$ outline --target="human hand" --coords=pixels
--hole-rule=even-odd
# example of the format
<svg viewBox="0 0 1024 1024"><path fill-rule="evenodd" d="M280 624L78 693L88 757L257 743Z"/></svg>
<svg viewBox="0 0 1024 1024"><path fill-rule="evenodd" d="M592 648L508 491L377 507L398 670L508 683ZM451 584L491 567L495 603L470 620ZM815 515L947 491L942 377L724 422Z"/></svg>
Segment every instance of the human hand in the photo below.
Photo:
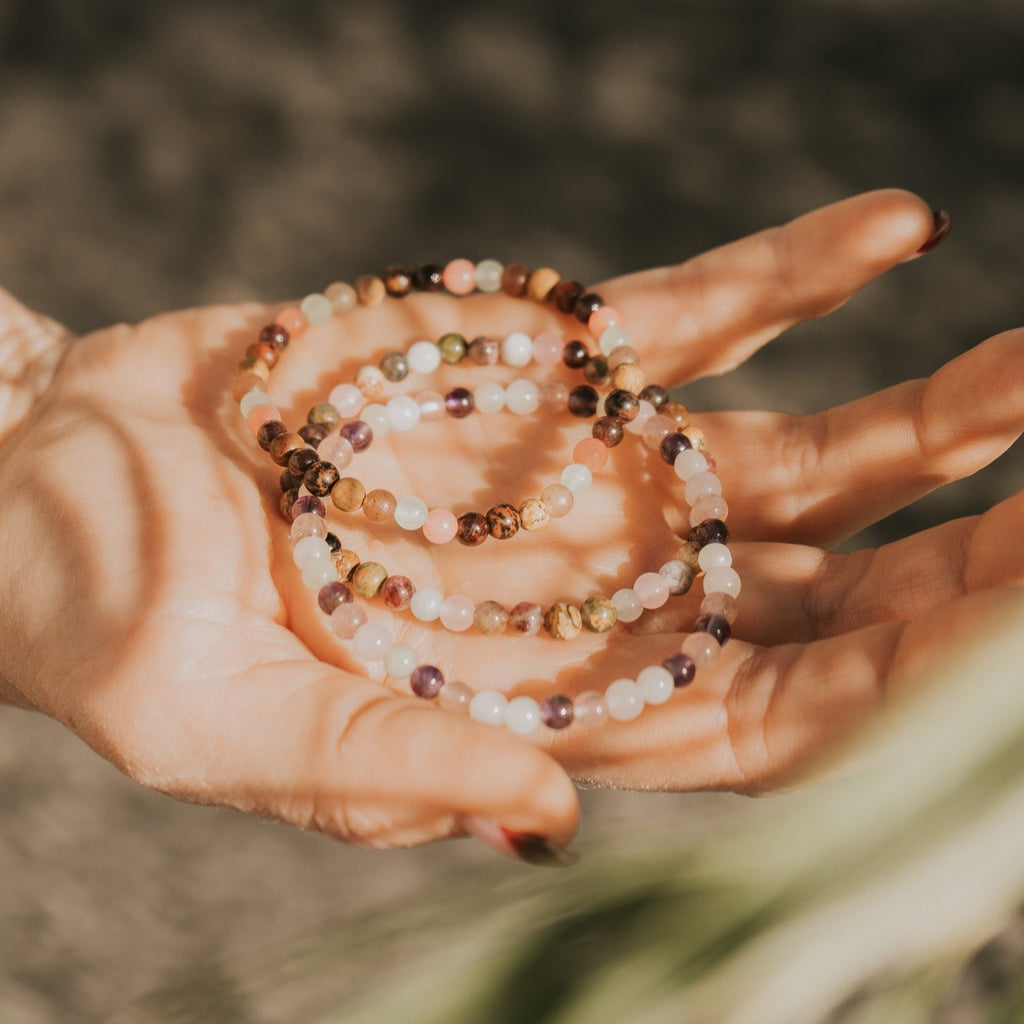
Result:
<svg viewBox="0 0 1024 1024"><path fill-rule="evenodd" d="M254 305L182 312L68 341L58 328L33 321L6 300L7 317L27 323L64 358L25 416L16 402L37 384L14 381L0 456L0 530L6 541L0 556L0 685L8 700L52 714L138 781L183 799L228 805L374 846L415 843L465 831L467 820L481 819L561 845L575 830L576 804L570 782L550 757L535 746L380 687L330 634L291 562L286 526L276 514L275 469L245 434L227 391L234 362L272 310ZM721 371L798 319L823 314L891 265L914 253L933 230L931 214L911 196L890 193L861 197L667 271L611 283L602 291L628 314L637 340L657 337L666 347L643 353L652 378ZM341 528L346 542L416 580L509 604L612 589L633 564L651 565L671 539L669 522L638 489L644 462L631 451L567 519L501 548L427 550L392 528L375 537L362 522ZM374 484L438 501L486 504L537 492L565 461L580 428L497 417L380 439L373 449ZM373 310L359 310L303 337L275 369L274 388L293 423L336 382L386 350L454 329L470 335L549 327L550 311L505 297L420 295ZM573 642L452 635L405 619L402 633L424 657L474 685L542 691L585 687L651 640L589 637ZM622 758L653 725L642 721L583 738L557 737L555 752L580 771L625 783L656 767L649 759L622 775ZM743 417L703 418L735 508L770 488L753 442L741 437ZM786 503L768 503L763 518L731 516L734 537L787 536ZM738 634L758 623L756 580L737 558L748 584ZM731 779L689 767L671 785L731 784ZM936 483L931 475L901 478L896 504ZM679 625L651 615L639 625L656 632ZM672 481L663 476L653 493L670 502ZM737 466L752 470L752 479L740 488ZM513 581L494 578L505 558ZM700 336L699 348L667 345ZM676 717L689 693L669 705ZM794 622L774 636L793 637Z"/></svg>

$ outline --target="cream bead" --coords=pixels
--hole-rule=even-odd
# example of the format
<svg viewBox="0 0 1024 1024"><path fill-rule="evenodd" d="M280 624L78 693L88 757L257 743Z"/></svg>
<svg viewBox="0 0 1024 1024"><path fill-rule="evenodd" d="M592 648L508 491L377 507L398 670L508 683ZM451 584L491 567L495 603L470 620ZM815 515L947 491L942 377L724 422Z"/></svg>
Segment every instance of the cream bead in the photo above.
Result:
<svg viewBox="0 0 1024 1024"><path fill-rule="evenodd" d="M683 481L687 481L696 474L704 472L708 469L708 462L702 453L693 449L683 449L676 457L673 463L673 468L677 477Z"/></svg>
<svg viewBox="0 0 1024 1024"><path fill-rule="evenodd" d="M717 567L730 567L732 563L732 554L727 545L715 542L705 545L700 551L698 557L698 566L706 572Z"/></svg>
<svg viewBox="0 0 1024 1024"><path fill-rule="evenodd" d="M521 331L517 331L508 335L501 341L500 350L502 362L509 366L516 367L525 367L530 363L532 356L533 342L529 335Z"/></svg>
<svg viewBox="0 0 1024 1024"><path fill-rule="evenodd" d="M492 259L486 259L476 263L476 281L477 287L481 292L492 293L499 291L501 287L501 278L504 267L499 261Z"/></svg>
<svg viewBox="0 0 1024 1024"><path fill-rule="evenodd" d="M572 463L564 468L559 481L575 495L584 494L592 485L593 479L591 471L587 467L577 463Z"/></svg>
<svg viewBox="0 0 1024 1024"><path fill-rule="evenodd" d="M434 342L426 340L420 340L413 343L407 351L406 355L411 372L422 374L430 374L437 370L440 365L441 359L440 349Z"/></svg>
<svg viewBox="0 0 1024 1024"><path fill-rule="evenodd" d="M634 720L642 713L644 706L644 697L639 685L634 680L624 678L613 681L605 690L605 697L609 716L617 721L626 722Z"/></svg>
<svg viewBox="0 0 1024 1024"><path fill-rule="evenodd" d="M360 415L360 419L371 427L375 439L389 432L391 425L390 417L386 406L379 403L369 403L363 409Z"/></svg>
<svg viewBox="0 0 1024 1024"><path fill-rule="evenodd" d="M421 621L428 622L439 619L444 598L441 592L433 588L421 588L416 590L412 597L410 608L414 617Z"/></svg>
<svg viewBox="0 0 1024 1024"><path fill-rule="evenodd" d="M665 703L671 696L674 690L674 680L672 674L661 665L649 665L638 673L636 681L640 689L646 704L653 705L659 705Z"/></svg>
<svg viewBox="0 0 1024 1024"><path fill-rule="evenodd" d="M686 481L685 494L686 501L691 505L700 497L707 494L720 494L722 486L719 478L713 473L705 471L691 475Z"/></svg>
<svg viewBox="0 0 1024 1024"><path fill-rule="evenodd" d="M476 409L482 414L493 414L499 412L505 407L506 399L504 386L496 382L486 382L477 386L473 392Z"/></svg>
<svg viewBox="0 0 1024 1024"><path fill-rule="evenodd" d="M416 667L419 662L417 653L413 647L405 644L395 644L388 648L384 655L384 662L387 673L394 678L407 678Z"/></svg>
<svg viewBox="0 0 1024 1024"><path fill-rule="evenodd" d="M738 573L732 567L715 567L705 573L703 580L703 586L705 594L724 593L734 598L738 597L741 589L741 581Z"/></svg>
<svg viewBox="0 0 1024 1024"><path fill-rule="evenodd" d="M398 432L405 432L413 429L420 422L421 412L419 404L413 397L406 395L398 395L389 399L386 405L387 414L391 428Z"/></svg>
<svg viewBox="0 0 1024 1024"><path fill-rule="evenodd" d="M426 502L417 496L406 496L398 500L395 508L394 517L395 522L403 529L409 531L420 529L426 522L429 512Z"/></svg>
<svg viewBox="0 0 1024 1024"><path fill-rule="evenodd" d="M519 415L529 415L537 411L539 404L539 389L532 381L525 379L516 379L505 388L505 401L508 408L512 413Z"/></svg>
<svg viewBox="0 0 1024 1024"><path fill-rule="evenodd" d="M530 696L519 696L508 702L504 709L504 721L509 730L519 735L527 735L535 730L540 723L540 710L538 702Z"/></svg>
<svg viewBox="0 0 1024 1024"><path fill-rule="evenodd" d="M300 309L305 316L311 327L321 326L329 321L334 311L332 303L325 295L318 293L311 293L304 298L300 304Z"/></svg>
<svg viewBox="0 0 1024 1024"><path fill-rule="evenodd" d="M632 345L632 339L630 334L625 328L615 325L605 329L598 340L598 344L601 351L606 357L613 351L621 345Z"/></svg>
<svg viewBox="0 0 1024 1024"><path fill-rule="evenodd" d="M642 615L644 608L640 595L631 588L622 588L614 593L611 598L612 603L616 610L618 621L629 623L638 620Z"/></svg>
<svg viewBox="0 0 1024 1024"><path fill-rule="evenodd" d="M497 691L485 690L476 693L471 700L469 706L469 714L472 719L483 724L500 725L504 724L504 711L508 701L504 694Z"/></svg>

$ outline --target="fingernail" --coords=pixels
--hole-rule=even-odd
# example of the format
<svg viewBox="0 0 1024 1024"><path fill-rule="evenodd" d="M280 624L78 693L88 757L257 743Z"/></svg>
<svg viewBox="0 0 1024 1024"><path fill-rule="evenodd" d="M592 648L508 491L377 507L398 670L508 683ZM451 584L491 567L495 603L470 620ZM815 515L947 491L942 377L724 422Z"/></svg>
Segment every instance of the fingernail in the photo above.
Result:
<svg viewBox="0 0 1024 1024"><path fill-rule="evenodd" d="M925 242L914 255L922 255L934 249L949 233L951 229L951 219L949 213L943 210L933 210L934 226L933 232Z"/></svg>
<svg viewBox="0 0 1024 1024"><path fill-rule="evenodd" d="M484 818L472 817L464 820L463 824L467 832L497 851L526 863L539 866L569 866L577 862L579 855L554 843L546 837L537 833L519 831L504 827Z"/></svg>

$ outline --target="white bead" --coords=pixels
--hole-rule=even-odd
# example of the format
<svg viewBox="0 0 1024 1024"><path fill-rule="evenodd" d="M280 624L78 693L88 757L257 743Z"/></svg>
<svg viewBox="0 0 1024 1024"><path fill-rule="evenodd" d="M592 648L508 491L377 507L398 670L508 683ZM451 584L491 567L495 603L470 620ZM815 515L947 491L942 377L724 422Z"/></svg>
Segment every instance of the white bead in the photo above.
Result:
<svg viewBox="0 0 1024 1024"><path fill-rule="evenodd" d="M654 406L646 400L642 399L639 402L639 408L636 416L634 420L626 423L625 429L632 434L641 435L648 420L657 414Z"/></svg>
<svg viewBox="0 0 1024 1024"><path fill-rule="evenodd" d="M369 403L362 410L360 419L371 427L375 439L387 433L390 428L390 417L385 405L378 403Z"/></svg>
<svg viewBox="0 0 1024 1024"><path fill-rule="evenodd" d="M476 408L480 413L491 414L499 412L505 407L505 388L497 382L486 382L477 386L473 393Z"/></svg>
<svg viewBox="0 0 1024 1024"><path fill-rule="evenodd" d="M388 648L384 655L384 662L387 673L394 678L407 678L419 663L417 653L413 647L405 644L395 644Z"/></svg>
<svg viewBox="0 0 1024 1024"><path fill-rule="evenodd" d="M636 591L631 588L624 588L615 592L611 597L611 601L616 610L618 621L629 623L638 620L641 616L644 610L642 602Z"/></svg>
<svg viewBox="0 0 1024 1024"><path fill-rule="evenodd" d="M356 656L360 661L369 662L381 660L388 648L392 646L392 638L389 630L380 623L368 622L359 627L356 631L353 640L353 646Z"/></svg>
<svg viewBox="0 0 1024 1024"><path fill-rule="evenodd" d="M400 498L397 502L394 514L395 522L402 528L409 531L420 529L426 522L429 510L425 501L413 495Z"/></svg>
<svg viewBox="0 0 1024 1024"><path fill-rule="evenodd" d="M741 589L741 582L738 574L732 567L715 567L705 573L703 584L705 594L709 594L719 592L728 594L733 597L738 597Z"/></svg>
<svg viewBox="0 0 1024 1024"><path fill-rule="evenodd" d="M317 536L310 535L302 538L293 545L293 560L295 565L301 569L315 561L326 561L330 563L331 549L326 540Z"/></svg>
<svg viewBox="0 0 1024 1024"><path fill-rule="evenodd" d="M706 572L717 567L728 567L732 565L732 555L730 550L726 545L719 543L709 543L702 548L698 555L698 563L701 569Z"/></svg>
<svg viewBox="0 0 1024 1024"><path fill-rule="evenodd" d="M432 588L422 588L416 590L412 596L410 608L414 617L421 621L427 622L438 620L444 598L441 592Z"/></svg>
<svg viewBox="0 0 1024 1024"><path fill-rule="evenodd" d="M519 735L526 735L534 731L540 723L540 710L538 702L529 696L519 696L508 702L504 710L504 721L509 730Z"/></svg>
<svg viewBox="0 0 1024 1024"><path fill-rule="evenodd" d="M415 373L422 374L429 374L437 370L441 361L440 350L435 342L427 340L420 340L413 343L409 348L406 354L410 370Z"/></svg>
<svg viewBox="0 0 1024 1024"><path fill-rule="evenodd" d="M695 474L706 471L708 467L707 461L702 453L693 449L684 449L678 453L673 464L674 471L678 478L685 481Z"/></svg>
<svg viewBox="0 0 1024 1024"><path fill-rule="evenodd" d="M583 494L591 487L593 480L592 473L587 467L577 463L572 463L564 468L560 476L560 482L575 495Z"/></svg>
<svg viewBox="0 0 1024 1024"><path fill-rule="evenodd" d="M443 625L452 632L461 632L472 626L475 607L473 601L462 595L453 595L444 600L440 609L440 618Z"/></svg>
<svg viewBox="0 0 1024 1024"><path fill-rule="evenodd" d="M501 286L501 278L504 268L501 263L493 259L485 259L476 264L476 277L477 287L481 292L492 293L499 291Z"/></svg>
<svg viewBox="0 0 1024 1024"><path fill-rule="evenodd" d="M670 672L660 665L650 665L638 672L637 681L646 704L651 705L659 705L665 703L671 696L674 690L674 679Z"/></svg>
<svg viewBox="0 0 1024 1024"><path fill-rule="evenodd" d="M500 725L504 724L504 710L508 702L504 694L496 691L484 690L476 693L470 701L469 710L470 717L474 720L483 724Z"/></svg>
<svg viewBox="0 0 1024 1024"><path fill-rule="evenodd" d="M720 479L713 473L704 471L692 475L686 480L685 495L686 501L692 505L697 498L706 494L721 494L722 485Z"/></svg>
<svg viewBox="0 0 1024 1024"><path fill-rule="evenodd" d="M332 561L327 560L317 560L304 566L301 572L303 584L309 590L315 593L319 591L321 587L335 580L338 574Z"/></svg>
<svg viewBox="0 0 1024 1024"><path fill-rule="evenodd" d="M332 389L327 400L338 410L344 420L357 415L362 408L365 401L364 394L353 384L346 383L338 385Z"/></svg>
<svg viewBox="0 0 1024 1024"><path fill-rule="evenodd" d="M252 409L260 405L273 405L271 398L265 391L259 390L253 390L246 393L239 402L239 408L242 416L246 417Z"/></svg>
<svg viewBox="0 0 1024 1024"><path fill-rule="evenodd" d="M300 309L305 316L311 327L317 327L328 322L333 314L333 307L331 301L324 295L320 293L311 293L304 298L300 304Z"/></svg>
<svg viewBox="0 0 1024 1024"><path fill-rule="evenodd" d="M418 402L409 395L398 395L389 399L386 405L387 412L391 428L399 432L405 432L411 430L419 423L421 412Z"/></svg>
<svg viewBox="0 0 1024 1024"><path fill-rule="evenodd" d="M624 678L616 680L608 686L605 692L605 697L609 716L618 721L626 722L634 720L642 713L644 706L644 698L640 688L636 681Z"/></svg>
<svg viewBox="0 0 1024 1024"><path fill-rule="evenodd" d="M539 389L532 381L525 379L516 379L505 388L505 399L508 409L513 413L519 415L528 415L536 412L539 406Z"/></svg>
<svg viewBox="0 0 1024 1024"><path fill-rule="evenodd" d="M500 346L500 353L502 362L509 366L518 367L523 367L529 364L532 358L533 340L524 332L518 331L510 334L503 339Z"/></svg>
<svg viewBox="0 0 1024 1024"><path fill-rule="evenodd" d="M616 348L622 345L632 345L632 337L625 328L614 325L609 327L603 332L598 340L598 344L602 353L607 357Z"/></svg>

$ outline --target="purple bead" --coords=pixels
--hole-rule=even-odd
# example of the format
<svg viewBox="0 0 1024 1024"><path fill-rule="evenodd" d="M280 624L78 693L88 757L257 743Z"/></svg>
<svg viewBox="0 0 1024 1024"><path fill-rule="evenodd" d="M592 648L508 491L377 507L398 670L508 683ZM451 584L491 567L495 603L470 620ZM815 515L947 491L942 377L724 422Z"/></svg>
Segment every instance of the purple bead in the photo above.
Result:
<svg viewBox="0 0 1024 1024"><path fill-rule="evenodd" d="M329 616L339 605L350 603L352 599L352 593L349 587L338 581L334 581L321 587L317 596L319 607Z"/></svg>
<svg viewBox="0 0 1024 1024"><path fill-rule="evenodd" d="M702 547L712 543L719 543L724 544L728 541L729 531L727 525L723 521L716 519L707 519L691 529L687 539L697 543Z"/></svg>
<svg viewBox="0 0 1024 1024"><path fill-rule="evenodd" d="M711 635L722 647L731 636L731 626L725 617L718 615L703 615L694 623L693 632L705 632Z"/></svg>
<svg viewBox="0 0 1024 1024"><path fill-rule="evenodd" d="M545 726L554 730L564 729L572 723L574 716L573 702L567 696L556 694L548 697L540 704L541 719Z"/></svg>
<svg viewBox="0 0 1024 1024"><path fill-rule="evenodd" d="M321 424L311 423L306 423L297 431L299 435L311 448L316 449L329 433L328 429Z"/></svg>
<svg viewBox="0 0 1024 1024"><path fill-rule="evenodd" d="M459 419L466 417L473 411L475 404L472 393L464 387L454 387L445 396L445 406L448 414L454 418Z"/></svg>
<svg viewBox="0 0 1024 1024"><path fill-rule="evenodd" d="M321 517L326 517L326 509L324 504L318 497L311 495L305 495L296 499L291 506L290 511L291 518L294 520L298 515L311 512Z"/></svg>
<svg viewBox="0 0 1024 1024"><path fill-rule="evenodd" d="M673 465L678 454L682 451L692 448L691 442L683 434L677 433L669 433L662 440L660 446L660 454L663 460L670 465Z"/></svg>
<svg viewBox="0 0 1024 1024"><path fill-rule="evenodd" d="M436 698L444 684L444 679L440 670L434 666L424 664L416 667L410 675L410 685L412 690L417 696L427 699Z"/></svg>
<svg viewBox="0 0 1024 1024"><path fill-rule="evenodd" d="M675 688L680 688L692 682L696 673L696 665L692 658L681 652L670 656L663 660L662 665L672 676Z"/></svg>
<svg viewBox="0 0 1024 1024"><path fill-rule="evenodd" d="M342 425L339 432L340 436L348 440L355 452L365 451L373 441L373 432L371 427L363 421L356 419L347 422Z"/></svg>

